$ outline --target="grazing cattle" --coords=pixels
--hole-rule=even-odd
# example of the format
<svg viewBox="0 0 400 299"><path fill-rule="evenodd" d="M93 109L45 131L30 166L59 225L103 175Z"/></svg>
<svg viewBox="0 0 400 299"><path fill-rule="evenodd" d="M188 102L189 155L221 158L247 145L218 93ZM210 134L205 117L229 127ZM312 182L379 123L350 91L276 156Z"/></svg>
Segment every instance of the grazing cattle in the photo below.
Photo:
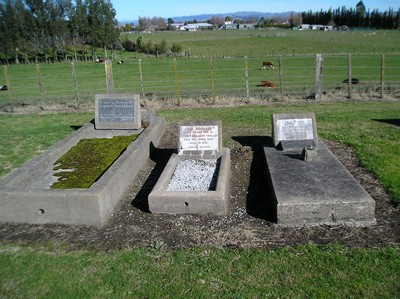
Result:
<svg viewBox="0 0 400 299"><path fill-rule="evenodd" d="M274 82L270 81L268 81L262 80L260 85L258 85L259 87L274 88L276 86Z"/></svg>
<svg viewBox="0 0 400 299"><path fill-rule="evenodd" d="M123 64L123 60L119 60L118 59L117 64Z"/></svg>
<svg viewBox="0 0 400 299"><path fill-rule="evenodd" d="M3 91L8 90L7 86L6 85L2 85L1 87L0 85L0 90Z"/></svg>
<svg viewBox="0 0 400 299"><path fill-rule="evenodd" d="M266 62L264 61L263 63L262 70L271 69L273 70L274 69L274 65L272 61L266 61Z"/></svg>
<svg viewBox="0 0 400 299"><path fill-rule="evenodd" d="M98 58L94 61L97 63L103 63L104 61L104 59L100 59Z"/></svg>
<svg viewBox="0 0 400 299"><path fill-rule="evenodd" d="M357 78L352 78L351 80L351 84L357 84L359 83L359 79ZM346 80L342 81L342 83L349 84L350 80L349 82L349 79L344 79Z"/></svg>

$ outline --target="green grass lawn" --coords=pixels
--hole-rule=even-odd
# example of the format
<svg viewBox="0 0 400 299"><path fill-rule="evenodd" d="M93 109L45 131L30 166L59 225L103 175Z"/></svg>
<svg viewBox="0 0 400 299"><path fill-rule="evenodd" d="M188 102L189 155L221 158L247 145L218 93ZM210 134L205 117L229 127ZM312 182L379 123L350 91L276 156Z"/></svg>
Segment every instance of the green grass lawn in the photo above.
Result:
<svg viewBox="0 0 400 299"><path fill-rule="evenodd" d="M173 251L166 250L162 245L151 248L121 250L107 253L95 250L86 250L71 252L55 248L28 247L5 245L0 245L0 297L5 298L397 298L400 291L400 250L392 248L368 249L350 248L333 244L323 246L305 245L289 248L284 247L274 250L246 249L240 250L201 248Z"/></svg>

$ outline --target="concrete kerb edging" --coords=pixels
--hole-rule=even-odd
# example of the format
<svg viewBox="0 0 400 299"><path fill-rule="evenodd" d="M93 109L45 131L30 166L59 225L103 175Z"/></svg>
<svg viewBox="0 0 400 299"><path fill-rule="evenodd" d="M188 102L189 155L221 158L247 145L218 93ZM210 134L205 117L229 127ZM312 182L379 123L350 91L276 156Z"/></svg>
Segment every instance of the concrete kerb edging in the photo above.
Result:
<svg viewBox="0 0 400 299"><path fill-rule="evenodd" d="M221 160L218 174L216 191L166 191L169 183L177 165L182 157L174 153L169 160L162 174L153 189L148 198L149 204L149 210L153 213L168 213L173 214L178 213L201 214L205 214L226 215L228 208L228 200L230 193L231 165L230 150L224 147L221 152Z"/></svg>
<svg viewBox="0 0 400 299"><path fill-rule="evenodd" d="M49 170L57 159L66 152L82 138L90 138L94 129L93 124L89 123L61 141L52 146L45 152L22 166L0 181L0 221L34 223L53 223L93 225L99 227L103 226L111 214L114 207L128 187L133 181L149 157L151 145L157 145L165 129L165 122L163 118L154 117L148 127L141 133L140 137L136 139L103 175L99 180L87 189L72 189L60 190L37 187L29 187L40 172ZM109 134L104 131L100 134Z"/></svg>

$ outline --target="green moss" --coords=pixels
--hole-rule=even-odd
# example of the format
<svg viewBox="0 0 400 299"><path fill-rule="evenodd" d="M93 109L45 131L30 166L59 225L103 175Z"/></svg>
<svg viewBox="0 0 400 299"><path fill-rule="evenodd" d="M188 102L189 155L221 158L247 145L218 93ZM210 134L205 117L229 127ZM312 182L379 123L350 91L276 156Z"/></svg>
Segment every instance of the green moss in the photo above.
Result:
<svg viewBox="0 0 400 299"><path fill-rule="evenodd" d="M58 177L58 181L52 184L51 188L58 189L88 188L101 177L101 176L124 151L131 142L136 139L138 135L131 135L127 136L116 136L112 138L99 138L83 139L79 141L77 145L73 147L65 154L54 163L53 171L62 170L53 174Z"/></svg>

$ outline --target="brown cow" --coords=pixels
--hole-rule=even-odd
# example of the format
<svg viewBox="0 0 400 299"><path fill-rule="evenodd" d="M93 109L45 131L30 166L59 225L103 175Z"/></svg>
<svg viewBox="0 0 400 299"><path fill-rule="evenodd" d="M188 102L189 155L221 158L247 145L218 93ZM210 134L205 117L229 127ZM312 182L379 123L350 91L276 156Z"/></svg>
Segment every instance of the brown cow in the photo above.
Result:
<svg viewBox="0 0 400 299"><path fill-rule="evenodd" d="M274 88L276 86L274 82L270 81L268 81L262 80L260 85L257 86L261 87Z"/></svg>
<svg viewBox="0 0 400 299"><path fill-rule="evenodd" d="M263 63L262 70L266 70L268 67L268 69L272 69L272 70L274 69L274 65L272 61L264 61Z"/></svg>

